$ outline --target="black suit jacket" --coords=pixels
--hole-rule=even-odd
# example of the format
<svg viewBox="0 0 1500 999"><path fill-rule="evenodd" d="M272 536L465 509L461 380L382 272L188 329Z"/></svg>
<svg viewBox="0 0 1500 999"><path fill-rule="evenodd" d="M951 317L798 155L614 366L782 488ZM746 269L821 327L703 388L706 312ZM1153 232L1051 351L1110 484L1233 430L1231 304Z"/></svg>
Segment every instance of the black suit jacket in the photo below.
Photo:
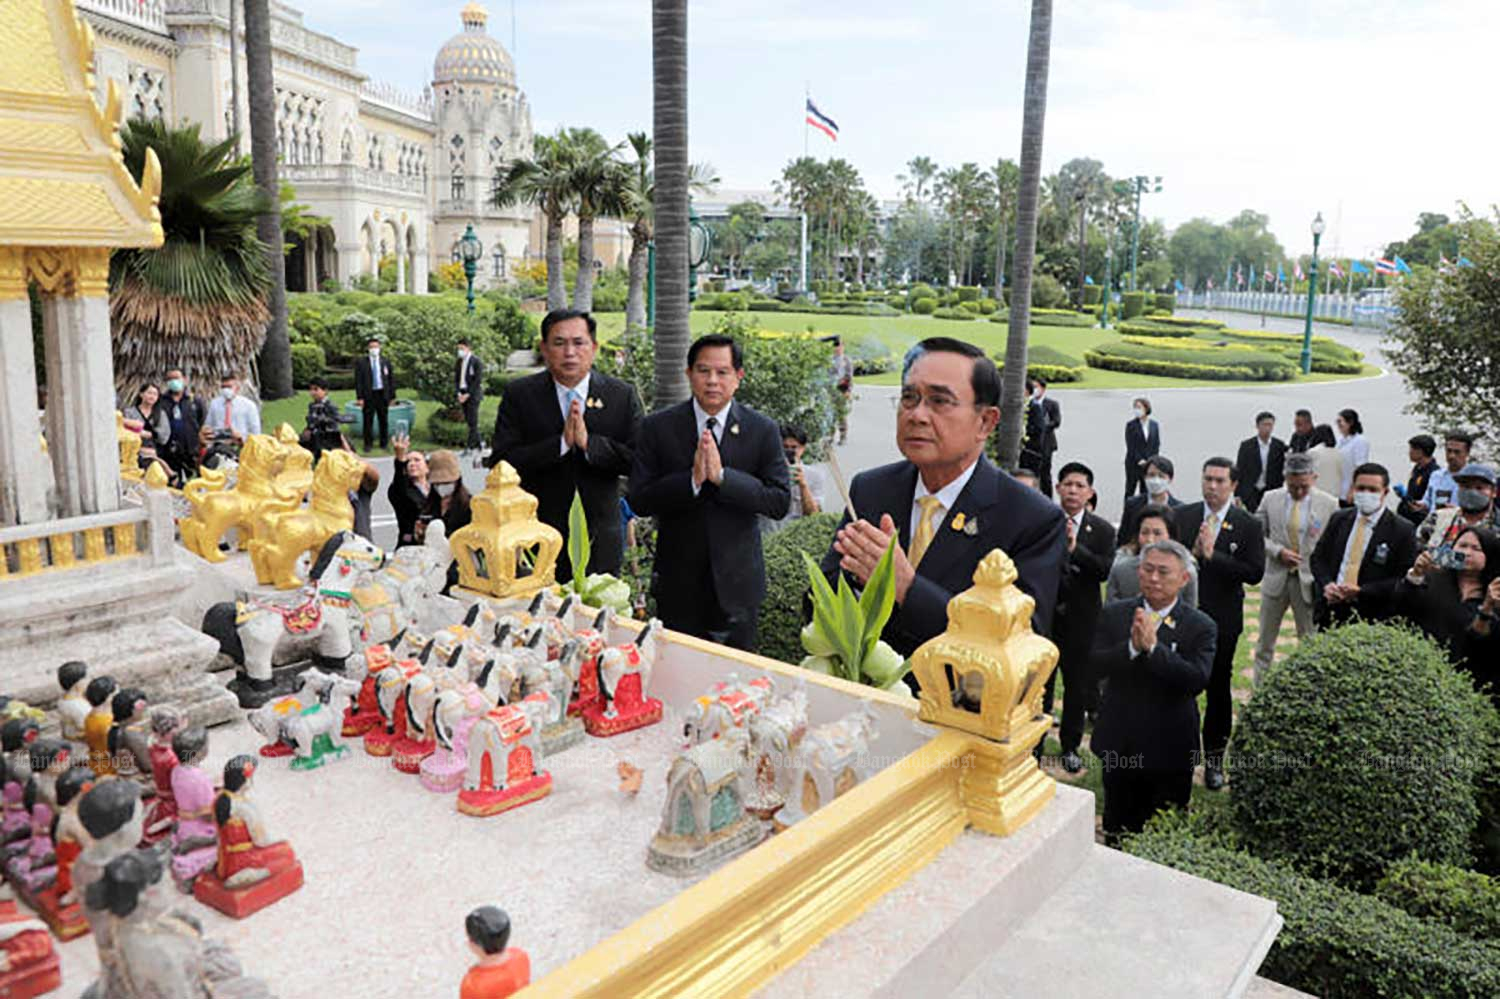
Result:
<svg viewBox="0 0 1500 999"><path fill-rule="evenodd" d="M1359 595L1353 604L1328 605L1322 593L1327 584L1336 582L1357 513L1354 508L1345 508L1332 515L1313 552L1311 565L1314 581L1315 614L1320 622L1325 624L1336 618L1342 620L1356 611L1366 619L1391 616L1393 596L1397 585L1414 563L1419 547L1414 530L1410 523L1389 509L1383 510L1366 541L1359 574Z"/></svg>
<svg viewBox="0 0 1500 999"><path fill-rule="evenodd" d="M1125 500L1120 526L1116 536L1116 548L1134 541L1138 530L1138 523L1140 512L1150 501L1146 494L1136 493ZM1175 511L1185 505L1178 499L1169 493L1167 503L1169 509Z"/></svg>
<svg viewBox="0 0 1500 999"><path fill-rule="evenodd" d="M588 435L586 452L574 447L564 454L561 447L564 421L552 375L545 370L512 382L506 389L499 405L488 465L507 460L519 473L522 487L538 499L538 518L568 536L568 517L576 489L588 520L591 545L588 572L618 573L623 555L623 530L619 502L619 479L630 474L643 408L632 385L594 370L590 375L588 393L583 412ZM565 544L557 569L560 582L573 578Z"/></svg>
<svg viewBox="0 0 1500 999"><path fill-rule="evenodd" d="M1244 586L1258 584L1264 573L1264 535L1259 522L1253 515L1231 503L1224 523L1220 528L1210 559L1198 558L1199 574L1199 605L1217 624L1222 638L1230 634L1238 635L1242 628ZM1204 502L1198 501L1176 510L1174 537L1191 551L1205 517Z"/></svg>
<svg viewBox="0 0 1500 999"><path fill-rule="evenodd" d="M1113 562L1115 534L1113 527L1104 519L1085 510L1075 546L1067 555L1062 574L1052 631L1055 643L1070 650L1078 649L1086 656L1102 603L1101 587L1107 578Z"/></svg>
<svg viewBox="0 0 1500 999"><path fill-rule="evenodd" d="M378 392L372 387L374 381L370 357L367 353L355 363L355 388L356 398L362 401L391 401L395 396L395 388L392 368L390 362L382 355L380 359L380 375L382 386Z"/></svg>
<svg viewBox="0 0 1500 999"><path fill-rule="evenodd" d="M477 356L470 353L466 360L455 359L455 367L454 371L455 385L462 385L464 390L475 402L482 401L484 394L483 374L484 370L483 364Z"/></svg>
<svg viewBox="0 0 1500 999"><path fill-rule="evenodd" d="M1294 432L1289 439L1288 446L1289 452L1298 453L1306 452L1312 445L1312 433L1304 434Z"/></svg>
<svg viewBox="0 0 1500 999"><path fill-rule="evenodd" d="M1042 439L1042 453L1049 456L1056 451L1058 447L1055 431L1060 428L1062 420L1060 404L1049 396L1045 396L1041 401L1045 420L1045 428Z"/></svg>
<svg viewBox="0 0 1500 999"><path fill-rule="evenodd" d="M1284 483L1284 460L1288 449L1286 444L1278 438L1271 438L1268 448L1266 475L1264 489L1257 489L1255 484L1262 471L1258 437L1253 436L1240 443L1236 461L1238 481L1236 495L1253 511L1257 506L1263 493L1281 487Z"/></svg>
<svg viewBox="0 0 1500 999"><path fill-rule="evenodd" d="M1136 609L1148 606L1141 597L1110 602L1101 611L1092 646L1091 667L1105 685L1100 711L1091 740L1091 748L1106 767L1175 771L1192 770L1199 750L1199 719L1196 696L1209 685L1218 634L1210 616L1179 601L1158 627L1156 647L1149 653L1132 657L1129 646L1130 631Z"/></svg>
<svg viewBox="0 0 1500 999"><path fill-rule="evenodd" d="M973 574L981 558L996 547L1004 550L1017 566L1020 587L1035 599L1032 629L1039 635L1049 635L1066 549L1063 512L1035 490L1019 484L981 456L972 475L934 535L904 601L895 609L881 637L903 656L908 656L921 644L946 630L948 600L973 585ZM859 516L878 526L882 514L889 514L896 525L902 550L909 549L911 514L918 472L914 465L903 460L855 475L850 487L850 499ZM825 575L836 582L841 557L831 546L820 564ZM957 530L952 526L960 512L965 516L965 528ZM840 526L850 521L846 510Z"/></svg>
<svg viewBox="0 0 1500 999"><path fill-rule="evenodd" d="M1125 431L1126 453L1125 460L1127 467L1134 468L1147 459L1156 456L1160 450L1160 432L1158 422L1153 418L1149 420L1149 430L1143 433L1139 420L1133 418L1126 422Z"/></svg>
<svg viewBox="0 0 1500 999"><path fill-rule="evenodd" d="M722 484L704 483L697 496L692 492L692 466L699 438L692 399L649 415L640 426L630 479L629 502L636 514L657 517L658 537L652 587L659 601L714 600L715 593L703 590L704 575L711 573L720 608L754 611L764 599L766 584L758 515L777 520L785 516L790 506L789 475L778 426L774 421L736 401L724 415L719 450L724 472Z"/></svg>

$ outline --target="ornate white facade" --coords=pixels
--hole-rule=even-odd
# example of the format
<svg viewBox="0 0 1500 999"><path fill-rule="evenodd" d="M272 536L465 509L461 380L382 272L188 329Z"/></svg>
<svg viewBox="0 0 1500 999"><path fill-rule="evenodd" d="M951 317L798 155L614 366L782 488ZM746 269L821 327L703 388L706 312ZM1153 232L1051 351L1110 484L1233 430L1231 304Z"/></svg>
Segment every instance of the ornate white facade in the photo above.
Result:
<svg viewBox="0 0 1500 999"><path fill-rule="evenodd" d="M461 13L461 29L436 54L432 85L417 96L372 80L357 64L357 49L305 27L302 12L272 0L272 35L281 177L295 186L297 200L332 222L287 257L287 283L291 290L317 290L331 279L346 287L356 276L376 273L383 258L395 256L398 290L425 293L430 269L451 260L456 241L470 223L487 248L476 283L491 284L528 255L534 212L530 207L499 210L490 205L495 175L513 159L532 155L531 113L508 52L486 32L485 8L471 2ZM199 123L206 138L221 139L232 131L229 0L76 0L96 34L95 77L101 94L111 78L119 84L128 113ZM250 148L242 22L236 50L240 59L242 149Z"/></svg>

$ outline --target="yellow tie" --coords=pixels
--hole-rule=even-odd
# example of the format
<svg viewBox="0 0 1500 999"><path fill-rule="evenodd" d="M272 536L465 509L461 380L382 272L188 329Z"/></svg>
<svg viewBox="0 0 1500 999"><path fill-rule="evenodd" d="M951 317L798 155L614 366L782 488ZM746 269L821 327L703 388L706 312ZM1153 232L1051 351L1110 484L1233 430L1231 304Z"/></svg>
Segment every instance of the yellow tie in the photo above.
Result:
<svg viewBox="0 0 1500 999"><path fill-rule="evenodd" d="M937 522L944 507L936 496L921 496L916 501L921 511L919 522L912 537L908 558L913 567L919 564L934 536Z"/></svg>
<svg viewBox="0 0 1500 999"><path fill-rule="evenodd" d="M1295 553L1300 553L1300 503L1293 500L1287 526L1288 540L1288 547Z"/></svg>
<svg viewBox="0 0 1500 999"><path fill-rule="evenodd" d="M1356 527L1346 557L1342 581L1347 584L1358 585L1359 573L1366 542L1367 522L1365 516L1356 516Z"/></svg>
<svg viewBox="0 0 1500 999"><path fill-rule="evenodd" d="M1211 543L1210 547L1215 544L1222 525L1222 521L1217 513L1211 513L1209 520L1211 532Z"/></svg>

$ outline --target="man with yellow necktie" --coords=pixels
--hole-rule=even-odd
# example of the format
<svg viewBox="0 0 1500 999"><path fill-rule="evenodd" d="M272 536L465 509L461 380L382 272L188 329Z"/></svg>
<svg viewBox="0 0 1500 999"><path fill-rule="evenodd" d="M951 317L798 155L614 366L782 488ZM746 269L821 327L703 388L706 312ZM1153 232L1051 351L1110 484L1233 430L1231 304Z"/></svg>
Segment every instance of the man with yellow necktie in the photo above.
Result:
<svg viewBox="0 0 1500 999"><path fill-rule="evenodd" d="M1288 606L1292 609L1299 640L1314 630L1314 600L1311 556L1317 542L1339 508L1336 497L1316 487L1318 478L1314 459L1304 453L1291 453L1285 457L1285 486L1266 492L1255 514L1265 534L1265 570L1261 586L1259 637L1253 659L1256 682L1273 661L1276 640Z"/></svg>
<svg viewBox="0 0 1500 999"><path fill-rule="evenodd" d="M1387 507L1389 476L1386 467L1372 462L1356 467L1353 478L1353 507L1341 510L1331 518L1312 555L1317 620L1320 627L1344 623L1356 614L1366 620L1381 620L1391 615L1391 599L1397 584L1413 565L1419 548L1412 525Z"/></svg>
<svg viewBox="0 0 1500 999"><path fill-rule="evenodd" d="M905 359L897 413L897 445L905 460L856 474L848 490L855 517L847 510L821 568L832 580L844 571L854 586L863 586L894 537L896 606L882 637L903 656L946 629L948 600L969 587L980 558L997 547L1012 557L1019 574L1019 585L1037 601L1032 624L1037 634L1048 634L1066 553L1065 519L1061 511L1038 492L1019 483L996 468L983 456L984 444L999 421L1000 381L997 369L978 347L952 338L934 336L914 346Z"/></svg>

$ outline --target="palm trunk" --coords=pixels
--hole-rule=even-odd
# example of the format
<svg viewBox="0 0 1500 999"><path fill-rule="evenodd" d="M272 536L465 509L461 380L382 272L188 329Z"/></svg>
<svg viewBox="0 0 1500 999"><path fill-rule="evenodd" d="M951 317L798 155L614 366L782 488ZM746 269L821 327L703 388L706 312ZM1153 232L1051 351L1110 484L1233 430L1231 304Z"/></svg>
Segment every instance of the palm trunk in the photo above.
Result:
<svg viewBox="0 0 1500 999"><path fill-rule="evenodd" d="M275 103L270 26L269 0L245 0L246 55L253 173L256 183L267 196L269 209L257 219L257 234L266 247L271 283L267 303L271 317L259 355L260 397L267 400L289 397L293 394L290 346L288 333L283 244L277 170Z"/></svg>
<svg viewBox="0 0 1500 999"><path fill-rule="evenodd" d="M645 286L648 275L648 244L649 236L639 224L632 227L632 243L628 263L628 287L626 309L626 330L645 327L647 318L646 311Z"/></svg>
<svg viewBox="0 0 1500 999"><path fill-rule="evenodd" d="M1050 43L1052 0L1032 0L1025 93L1013 285L1002 386L1002 405L998 454L1002 467L1014 468L1019 460L1028 348L1030 300L1035 250Z"/></svg>
<svg viewBox="0 0 1500 999"><path fill-rule="evenodd" d="M1080 310L1083 306L1086 265L1085 259L1086 247L1086 201L1080 201L1079 206L1079 261L1077 305Z"/></svg>
<svg viewBox="0 0 1500 999"><path fill-rule="evenodd" d="M1005 219L1004 206L1002 202L996 226L996 257L994 286L995 292L994 296L999 306L1003 307L1004 270L1005 260Z"/></svg>
<svg viewBox="0 0 1500 999"><path fill-rule="evenodd" d="M580 214L578 221L579 240L578 247L578 272L576 276L572 308L581 311L591 311L595 277L594 262L594 230L595 220L593 216Z"/></svg>
<svg viewBox="0 0 1500 999"><path fill-rule="evenodd" d="M655 354L655 408L661 409L688 399L689 392L685 370L690 336L689 311L689 229L687 79L687 0L652 0L653 53L653 135L655 154L655 226L657 249Z"/></svg>
<svg viewBox="0 0 1500 999"><path fill-rule="evenodd" d="M547 303L549 311L567 307L567 298L564 280L563 253L563 218L561 212L554 208L547 212L546 238L547 288Z"/></svg>

